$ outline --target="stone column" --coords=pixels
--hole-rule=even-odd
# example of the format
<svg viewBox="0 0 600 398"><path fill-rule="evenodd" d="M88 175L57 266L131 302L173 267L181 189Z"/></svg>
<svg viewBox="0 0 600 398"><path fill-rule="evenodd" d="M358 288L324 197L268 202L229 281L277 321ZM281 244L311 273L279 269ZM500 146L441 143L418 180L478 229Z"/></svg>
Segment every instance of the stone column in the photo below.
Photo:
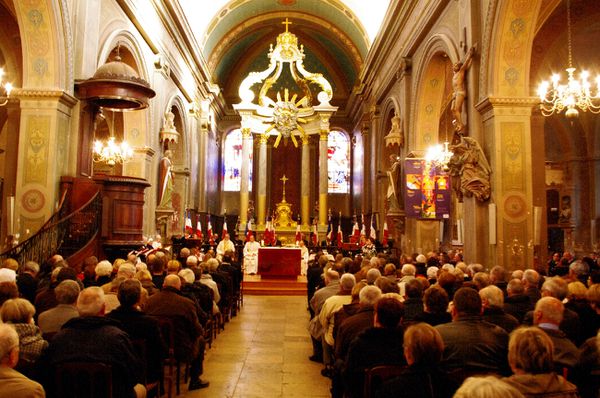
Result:
<svg viewBox="0 0 600 398"><path fill-rule="evenodd" d="M533 207L536 203L533 196L533 167L539 167L534 161L532 154L531 115L533 107L538 103L537 99L529 97L521 98L516 97L508 98L489 97L476 106L482 117L485 143L480 143L489 160L492 171L491 177L492 199L496 206L496 227L497 244L488 246L488 233L465 225L465 242L473 241L490 248L488 258L478 258L474 261L490 264L501 264L510 270L518 268L531 267L533 262ZM483 247L477 250L483 252Z"/></svg>
<svg viewBox="0 0 600 398"><path fill-rule="evenodd" d="M267 161L267 150L268 134L261 134L259 140L259 155L258 180L257 211L257 221L256 219L257 229L264 229L264 224L266 216L266 212L267 170L268 166Z"/></svg>
<svg viewBox="0 0 600 398"><path fill-rule="evenodd" d="M310 165L310 152L309 137L305 135L302 137L301 180L301 209L302 225L308 228L310 215L310 175L309 171Z"/></svg>
<svg viewBox="0 0 600 398"><path fill-rule="evenodd" d="M61 91L28 90L23 89L18 92L21 109L18 151L18 162L15 195L15 232L20 232L22 237L27 229L32 233L38 230L41 226L53 213L58 199L58 181L61 175L66 175L69 167L69 154L65 149L77 144L71 140L69 127L72 109L76 103L76 99ZM91 151L91 148L81 148L82 151Z"/></svg>
<svg viewBox="0 0 600 398"><path fill-rule="evenodd" d="M249 174L251 165L249 160L252 141L252 136L251 129L247 127L243 127L241 130L242 134L242 161L241 174L240 197L240 225L245 226L247 222L247 214L249 202Z"/></svg>
<svg viewBox="0 0 600 398"><path fill-rule="evenodd" d="M327 121L326 129L323 122L320 130L319 151L319 224L323 226L327 225L328 203L328 171L327 167L328 159L327 155L328 137L329 130Z"/></svg>

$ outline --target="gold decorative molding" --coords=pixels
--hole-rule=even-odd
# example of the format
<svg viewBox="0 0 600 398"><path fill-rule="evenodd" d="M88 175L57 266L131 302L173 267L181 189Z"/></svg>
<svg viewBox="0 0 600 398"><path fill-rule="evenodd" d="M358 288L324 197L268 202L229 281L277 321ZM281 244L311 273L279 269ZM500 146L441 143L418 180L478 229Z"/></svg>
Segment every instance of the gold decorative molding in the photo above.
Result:
<svg viewBox="0 0 600 398"><path fill-rule="evenodd" d="M66 92L61 90L51 90L35 89L17 88L12 91L11 96L21 100L57 100L66 105L73 107L78 101L78 99Z"/></svg>
<svg viewBox="0 0 600 398"><path fill-rule="evenodd" d="M320 141L328 141L329 131L327 130L321 130L319 134L320 136Z"/></svg>
<svg viewBox="0 0 600 398"><path fill-rule="evenodd" d="M241 133L243 138L246 139L250 137L251 137L252 133L251 128L247 127L243 127L242 129L241 127Z"/></svg>

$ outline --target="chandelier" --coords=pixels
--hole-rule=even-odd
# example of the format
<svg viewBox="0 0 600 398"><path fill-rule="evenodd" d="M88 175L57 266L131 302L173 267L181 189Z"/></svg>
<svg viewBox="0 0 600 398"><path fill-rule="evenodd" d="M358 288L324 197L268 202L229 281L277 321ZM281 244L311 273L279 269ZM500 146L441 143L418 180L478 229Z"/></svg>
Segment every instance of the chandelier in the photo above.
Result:
<svg viewBox="0 0 600 398"><path fill-rule="evenodd" d="M116 142L113 131L114 121L114 112L111 112L112 114L110 130L110 135L107 141L97 140L94 142L93 153L93 158L94 162L103 162L111 166L129 161L133 156L133 150L126 141ZM101 119L106 119L101 109L97 117Z"/></svg>
<svg viewBox="0 0 600 398"><path fill-rule="evenodd" d="M11 83L7 81L5 81L5 73L3 68L0 68L0 85L1 83L3 90L4 88L4 95L0 97L1 98L3 98L3 100L0 104L0 106L5 106L8 102L13 87Z"/></svg>
<svg viewBox="0 0 600 398"><path fill-rule="evenodd" d="M447 141L442 144L435 145L428 148L425 157L426 162L427 162L441 168L441 169L447 172L449 168L448 166L449 162L453 155L453 153L449 148L449 144Z"/></svg>
<svg viewBox="0 0 600 398"><path fill-rule="evenodd" d="M551 79L551 83L547 81L542 81L538 88L538 94L541 101L540 108L543 116L549 116L555 113L560 113L566 108L565 114L567 118L577 118L579 114L578 109L585 112L589 111L596 114L600 112L600 76L596 76L596 83L595 94L592 93L592 84L588 81L589 73L585 70L580 73L579 80L574 76L576 68L573 67L572 58L571 10L570 9L570 0L567 0L567 24L568 46L568 55L567 84L560 84L560 75L554 74Z"/></svg>

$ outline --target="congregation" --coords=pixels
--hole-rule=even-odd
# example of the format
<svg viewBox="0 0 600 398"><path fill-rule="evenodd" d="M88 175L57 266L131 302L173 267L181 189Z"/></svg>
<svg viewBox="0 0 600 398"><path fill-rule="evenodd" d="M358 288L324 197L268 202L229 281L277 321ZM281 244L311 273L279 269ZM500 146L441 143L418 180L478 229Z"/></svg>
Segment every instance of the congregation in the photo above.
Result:
<svg viewBox="0 0 600 398"><path fill-rule="evenodd" d="M567 253L536 269L516 270L509 274L501 265L487 271L482 264L464 264L460 254L432 253L398 257L384 252L333 253L313 248L306 271L310 333L314 351L309 360L323 363L322 375L330 379L332 397L459 397L490 396L541 397L598 397L599 385L600 268L595 257L577 259ZM240 309L239 305L244 268L232 251L203 253L184 248L176 256L163 249L143 257L133 253L112 263L89 256L82 264L69 264L57 254L41 266L31 261L21 265L11 259L4 260L0 269L0 378L2 385L0 396L64 396L65 381L55 375L68 364L93 362L110 365L113 397L161 396L167 386L165 365L171 360L187 369L189 391L207 387L209 383L201 378L205 351L224 324ZM174 381L179 394L180 374ZM375 377L377 370L385 369L383 376Z"/></svg>
<svg viewBox="0 0 600 398"><path fill-rule="evenodd" d="M460 253L432 253L398 257L382 253L355 257L318 253L308 269L308 309L311 315L309 330L313 344L312 361L323 363L322 375L331 379L332 397L582 397L598 397L600 382L598 377L600 334L600 268L596 256L577 259L568 252L554 256L546 267L539 265L532 269L508 271L499 265L488 270L481 264L465 264Z"/></svg>

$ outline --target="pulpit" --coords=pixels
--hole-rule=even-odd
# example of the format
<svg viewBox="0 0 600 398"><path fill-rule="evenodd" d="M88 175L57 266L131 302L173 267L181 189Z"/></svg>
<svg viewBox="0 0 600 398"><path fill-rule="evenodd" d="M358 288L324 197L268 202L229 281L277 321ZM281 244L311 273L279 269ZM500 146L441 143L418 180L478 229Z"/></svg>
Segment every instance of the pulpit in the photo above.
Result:
<svg viewBox="0 0 600 398"><path fill-rule="evenodd" d="M300 276L301 258L301 250L298 248L272 247L265 247L258 250L258 272L262 279L263 278L296 279L299 274Z"/></svg>

